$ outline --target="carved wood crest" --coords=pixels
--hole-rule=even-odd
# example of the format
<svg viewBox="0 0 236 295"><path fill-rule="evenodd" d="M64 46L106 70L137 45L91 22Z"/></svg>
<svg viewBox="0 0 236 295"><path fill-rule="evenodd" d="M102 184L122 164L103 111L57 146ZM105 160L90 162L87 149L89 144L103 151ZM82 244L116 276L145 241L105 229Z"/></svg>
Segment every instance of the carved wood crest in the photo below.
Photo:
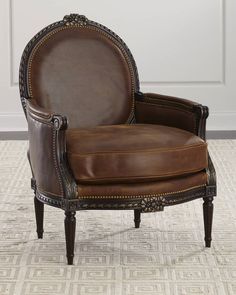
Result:
<svg viewBox="0 0 236 295"><path fill-rule="evenodd" d="M83 15L75 14L72 14L64 16L63 20L66 26L86 26L88 21L88 19Z"/></svg>

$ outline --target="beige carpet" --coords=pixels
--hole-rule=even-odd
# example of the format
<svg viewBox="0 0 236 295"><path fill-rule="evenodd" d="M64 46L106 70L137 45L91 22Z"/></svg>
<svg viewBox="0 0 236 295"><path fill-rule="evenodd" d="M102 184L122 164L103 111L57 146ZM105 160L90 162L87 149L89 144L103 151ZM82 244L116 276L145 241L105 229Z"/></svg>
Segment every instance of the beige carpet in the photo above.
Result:
<svg viewBox="0 0 236 295"><path fill-rule="evenodd" d="M87 211L77 212L77 222L75 266L66 266L63 222L64 218L63 211L46 206L45 219L45 231L43 240L36 240L33 201L33 196L30 186L30 169L26 158L27 142L21 141L0 141L0 295L8 295L47 295L71 294L122 295L197 295L208 294L215 295L236 294L236 141L230 140L209 141L210 150L216 167L218 179L218 195L214 202L215 206L213 229L213 243L211 249L205 249L203 241L202 199L196 200L192 202L172 207L165 208L164 212L143 214L140 229L134 229L132 211Z"/></svg>

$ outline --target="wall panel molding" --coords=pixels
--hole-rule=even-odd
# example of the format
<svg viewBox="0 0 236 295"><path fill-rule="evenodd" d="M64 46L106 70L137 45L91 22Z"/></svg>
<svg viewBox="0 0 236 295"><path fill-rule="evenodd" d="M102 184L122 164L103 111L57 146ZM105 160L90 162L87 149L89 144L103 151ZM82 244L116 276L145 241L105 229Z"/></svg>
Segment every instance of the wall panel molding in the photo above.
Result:
<svg viewBox="0 0 236 295"><path fill-rule="evenodd" d="M18 81L14 81L14 47L13 24L13 0L9 0L9 40L10 58L10 86L13 87L18 87Z"/></svg>
<svg viewBox="0 0 236 295"><path fill-rule="evenodd" d="M14 112L10 113L8 112L0 113L0 131L25 131L27 130L27 126L26 119L23 113L23 111L21 112Z"/></svg>
<svg viewBox="0 0 236 295"><path fill-rule="evenodd" d="M191 87L191 86L195 87L196 86L200 87L205 86L224 86L225 84L226 83L222 80L223 81L174 81L161 81L163 82L155 81L140 81L140 86L143 87L148 87L165 86L186 86Z"/></svg>
<svg viewBox="0 0 236 295"><path fill-rule="evenodd" d="M95 3L91 0L81 0L79 11L90 18L103 23L119 34L127 43L136 58L141 78L141 90L145 92L157 92L196 100L209 106L210 112L207 128L211 130L236 130L236 102L235 98L236 86L235 82L236 70L235 58L236 44L233 27L236 27L236 0L210 0L206 2L202 0L181 0L171 8L171 0L150 0L147 5L140 1L135 6L136 12L131 21L120 15L122 9L121 5L126 0L120 0L120 4L106 0ZM76 0L69 0L65 3L59 1L15 0L0 1L0 13L4 24L1 28L1 51L6 58L3 62L3 66L0 70L0 91L5 99L0 100L0 131L15 130L27 130L26 120L21 110L18 87L18 72L19 52L31 36L38 31L41 27L59 19L70 12L78 11L78 4ZM149 43L144 44L148 39L141 43L143 36L142 25L148 27L153 25L159 36L165 39L166 33L170 28L161 36L161 30L157 29L157 19L156 15L162 17L157 11L163 10L163 24L167 24L165 15L168 10L168 4L173 11L179 9L181 13L176 16L183 26L179 31L189 36L197 50L190 46L190 58L195 57L199 51L199 57L188 67L189 58L186 58L186 63L183 68L183 74L179 74L178 62L176 70L171 76L170 67L172 60L167 63L166 71L155 72L156 63L159 66L160 58L156 59L149 76L147 72L147 65L152 59L153 51ZM208 41L198 48L191 37L194 31L197 35L196 44L201 39L202 33ZM140 61L141 51L147 56L149 49L152 55L145 65L145 59ZM140 21L139 31L133 31L133 26L135 27L142 14L142 24ZM177 46L179 57L185 61L180 47ZM184 21L180 19L182 11L187 24L185 33ZM126 10L131 9L132 3L126 2ZM193 27L188 28L192 17L194 22ZM154 43L158 55L158 39ZM178 40L175 28L172 35ZM203 66L206 60L207 65L205 74ZM164 42L161 53L166 48ZM209 17L209 28L206 20ZM206 35L202 26L206 27ZM199 21L200 29L196 25ZM101 9L98 15L97 8ZM193 13L195 7L197 14ZM170 15L175 17L175 12ZM169 42L175 46L175 42ZM209 55L210 60L205 59ZM202 13L203 17L197 16ZM207 50L203 51L205 45ZM175 22L171 22L172 27ZM138 48L137 53L134 48Z"/></svg>
<svg viewBox="0 0 236 295"><path fill-rule="evenodd" d="M180 85L184 86L185 85L189 86L191 85L195 86L208 85L212 86L216 85L220 85L225 83L225 78L226 74L225 67L225 62L226 58L225 56L226 52L225 47L225 40L226 38L225 33L226 19L225 0L221 0L221 41L222 51L221 62L222 60L221 79L219 80L208 80L210 81L205 80L201 81L202 80L190 81L177 81L179 80L173 81L157 81L153 80L147 81L145 80L141 81L141 86L154 86L167 85L165 86L172 85ZM14 4L14 0L9 0L9 16L10 28L9 32L10 36L9 41L10 39L10 52L11 50L10 59L10 67L11 65L10 74L10 83L12 87L18 87L18 82L14 74L15 70L15 66L14 43L14 22L13 18Z"/></svg>

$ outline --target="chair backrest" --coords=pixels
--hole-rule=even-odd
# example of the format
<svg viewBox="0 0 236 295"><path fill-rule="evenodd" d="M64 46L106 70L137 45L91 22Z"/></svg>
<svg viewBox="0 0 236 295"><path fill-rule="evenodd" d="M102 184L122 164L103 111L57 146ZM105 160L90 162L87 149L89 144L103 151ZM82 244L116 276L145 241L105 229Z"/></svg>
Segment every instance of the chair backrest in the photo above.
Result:
<svg viewBox="0 0 236 295"><path fill-rule="evenodd" d="M43 107L51 111L67 116L70 128L87 127L99 125L103 125L129 123L133 120L134 114L134 93L139 91L139 84L138 75L134 59L125 43L114 33L104 26L89 20L84 16L76 14L65 16L63 20L52 24L46 27L33 37L24 50L21 61L19 81L22 105L25 111L25 99L35 98L39 106Z"/></svg>

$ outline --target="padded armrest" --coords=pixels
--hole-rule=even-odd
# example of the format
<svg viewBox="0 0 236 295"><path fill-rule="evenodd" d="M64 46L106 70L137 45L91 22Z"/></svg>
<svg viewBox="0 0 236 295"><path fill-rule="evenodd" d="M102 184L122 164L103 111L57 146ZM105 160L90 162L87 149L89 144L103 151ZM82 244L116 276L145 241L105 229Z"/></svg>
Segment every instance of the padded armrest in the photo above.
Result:
<svg viewBox="0 0 236 295"><path fill-rule="evenodd" d="M199 136L205 140L206 122L208 115L208 108L198 103L188 100L175 97L151 93L142 93L140 92L136 94L135 101L135 112L136 122L139 123L156 124L165 125L182 129L189 131Z"/></svg>
<svg viewBox="0 0 236 295"><path fill-rule="evenodd" d="M33 114L35 116L39 118L37 119L45 119L46 121L51 120L54 113L51 112L43 108L38 105L35 99L28 99L27 102L27 113Z"/></svg>
<svg viewBox="0 0 236 295"><path fill-rule="evenodd" d="M49 194L53 196L70 197L71 199L76 192L76 185L72 176L67 166L65 136L65 131L67 127L67 121L65 117L51 112L39 107L34 99L28 99L26 105L29 136L29 159L34 179L35 179L37 188L41 193ZM64 184L68 181L67 185Z"/></svg>

